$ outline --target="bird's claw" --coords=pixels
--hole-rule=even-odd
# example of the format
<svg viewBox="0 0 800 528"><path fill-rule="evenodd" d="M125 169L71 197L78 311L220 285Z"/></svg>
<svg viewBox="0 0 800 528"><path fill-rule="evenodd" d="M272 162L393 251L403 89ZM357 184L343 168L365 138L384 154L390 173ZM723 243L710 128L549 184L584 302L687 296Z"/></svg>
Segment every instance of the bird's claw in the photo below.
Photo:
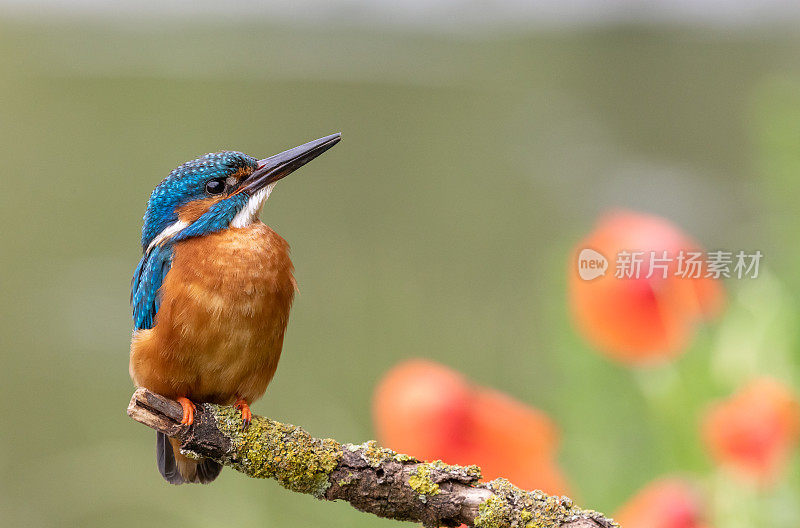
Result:
<svg viewBox="0 0 800 528"><path fill-rule="evenodd" d="M235 404L235 407L241 411L242 419L242 430L245 431L249 428L252 418L252 414L249 405L246 401L242 399L238 399Z"/></svg>
<svg viewBox="0 0 800 528"><path fill-rule="evenodd" d="M182 420L181 421L181 425L192 425L194 421L194 417L196 409L195 405L187 398L183 397L179 397L176 401L181 405L183 412Z"/></svg>

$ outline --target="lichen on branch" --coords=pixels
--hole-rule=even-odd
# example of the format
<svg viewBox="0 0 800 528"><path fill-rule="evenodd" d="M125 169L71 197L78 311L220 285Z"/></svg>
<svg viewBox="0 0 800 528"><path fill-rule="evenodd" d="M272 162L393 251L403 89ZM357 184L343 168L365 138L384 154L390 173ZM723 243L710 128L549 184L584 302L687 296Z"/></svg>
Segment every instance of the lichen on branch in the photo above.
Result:
<svg viewBox="0 0 800 528"><path fill-rule="evenodd" d="M502 479L480 484L480 469L476 466L453 466L440 461L426 462L386 449L371 441L359 445L343 444L331 439L314 438L301 428L254 415L249 428L242 430L240 412L232 407L199 403L193 426L181 426L182 410L176 402L141 388L134 393L127 413L135 420L181 441L182 452L188 456L214 459L251 477L274 479L289 490L312 495L322 500L344 500L359 510L383 517L422 523L426 526L457 526L461 524L486 528L610 528L617 525L597 512L581 510L565 497L550 496L538 491L527 492Z"/></svg>
<svg viewBox="0 0 800 528"><path fill-rule="evenodd" d="M221 432L233 440L229 456L222 462L247 475L256 478L269 478L277 480L280 484L289 490L321 497L330 485L330 474L342 458L342 446L331 439L316 439L300 428L260 417L255 415L247 431L241 431L242 424L240 412L232 407L209 405Z"/></svg>

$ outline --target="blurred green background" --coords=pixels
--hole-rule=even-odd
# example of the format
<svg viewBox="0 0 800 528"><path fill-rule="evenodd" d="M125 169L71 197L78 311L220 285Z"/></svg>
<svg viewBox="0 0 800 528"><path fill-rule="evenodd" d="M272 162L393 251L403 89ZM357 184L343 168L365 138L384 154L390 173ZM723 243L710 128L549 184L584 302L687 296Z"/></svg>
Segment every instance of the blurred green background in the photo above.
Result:
<svg viewBox="0 0 800 528"><path fill-rule="evenodd" d="M129 280L140 254L141 219L149 192L174 166L205 152L232 148L262 157L335 131L344 133L339 147L279 185L261 217L291 243L299 288L277 377L253 412L304 426L311 433L357 443L373 437L369 401L378 377L402 359L420 356L434 359L547 412L562 428L561 460L580 504L611 513L645 483L662 474L686 472L707 475L711 466L697 438L697 418L709 399L727 394L749 372L777 373L795 383L800 351L796 344L800 170L800 33L769 28L741 29L633 24L474 33L290 24L250 18L115 22L75 18L35 20L9 17L0 23L0 142L3 154L2 231L2 427L0 431L0 523L5 526L281 526L388 526L392 523L362 514L343 504L327 504L227 470L212 486L169 487L155 470L153 433L124 415L133 388L127 370L130 333ZM760 279L729 282L729 315L701 332L691 351L670 367L633 373L592 352L572 330L565 300L567 254L602 212L611 207L627 207L668 217L708 248L761 250L765 255ZM779 505L787 519L799 522L800 478L796 459L785 481L759 505Z"/></svg>

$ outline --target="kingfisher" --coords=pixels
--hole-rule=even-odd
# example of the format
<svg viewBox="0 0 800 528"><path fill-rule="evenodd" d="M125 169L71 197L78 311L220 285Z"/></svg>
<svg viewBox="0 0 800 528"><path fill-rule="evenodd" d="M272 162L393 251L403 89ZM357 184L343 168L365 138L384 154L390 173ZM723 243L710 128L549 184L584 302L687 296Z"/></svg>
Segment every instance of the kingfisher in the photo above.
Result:
<svg viewBox="0 0 800 528"><path fill-rule="evenodd" d="M339 132L260 160L235 150L207 154L175 168L152 192L144 215L141 242L143 254L133 275L131 297L134 328L131 344L129 370L134 384L176 400L182 406L182 425L192 425L197 402L234 405L240 410L244 429L251 421L250 405L264 394L275 373L281 353L289 313L297 287L287 242L259 219L259 213L278 181L340 142ZM181 454L179 441L157 432L157 466L166 481L173 484L212 482L219 474L223 466L210 459L193 460Z"/></svg>

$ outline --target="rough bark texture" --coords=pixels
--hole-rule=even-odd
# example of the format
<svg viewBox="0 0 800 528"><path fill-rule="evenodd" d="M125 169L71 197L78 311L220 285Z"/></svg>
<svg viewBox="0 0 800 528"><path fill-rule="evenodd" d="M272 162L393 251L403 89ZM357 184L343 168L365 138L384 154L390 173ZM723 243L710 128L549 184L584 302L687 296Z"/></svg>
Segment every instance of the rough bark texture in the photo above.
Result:
<svg viewBox="0 0 800 528"><path fill-rule="evenodd" d="M479 484L480 470L477 466L453 466L438 462L426 462L382 448L372 441L360 445L342 444L330 439L313 438L301 428L255 416L248 430L242 431L240 414L235 408L208 404L198 404L194 424L189 427L180 425L182 410L178 403L144 389L137 389L130 403L127 414L135 420L181 441L182 452L188 456L212 458L251 477L275 479L288 489L313 495L322 500L344 500L361 511L392 519L420 522L427 526L456 526L460 524L488 528L514 527L537 528L612 528L618 525L596 512L577 508L568 497L549 496L539 491L530 492L519 489L504 479Z"/></svg>

